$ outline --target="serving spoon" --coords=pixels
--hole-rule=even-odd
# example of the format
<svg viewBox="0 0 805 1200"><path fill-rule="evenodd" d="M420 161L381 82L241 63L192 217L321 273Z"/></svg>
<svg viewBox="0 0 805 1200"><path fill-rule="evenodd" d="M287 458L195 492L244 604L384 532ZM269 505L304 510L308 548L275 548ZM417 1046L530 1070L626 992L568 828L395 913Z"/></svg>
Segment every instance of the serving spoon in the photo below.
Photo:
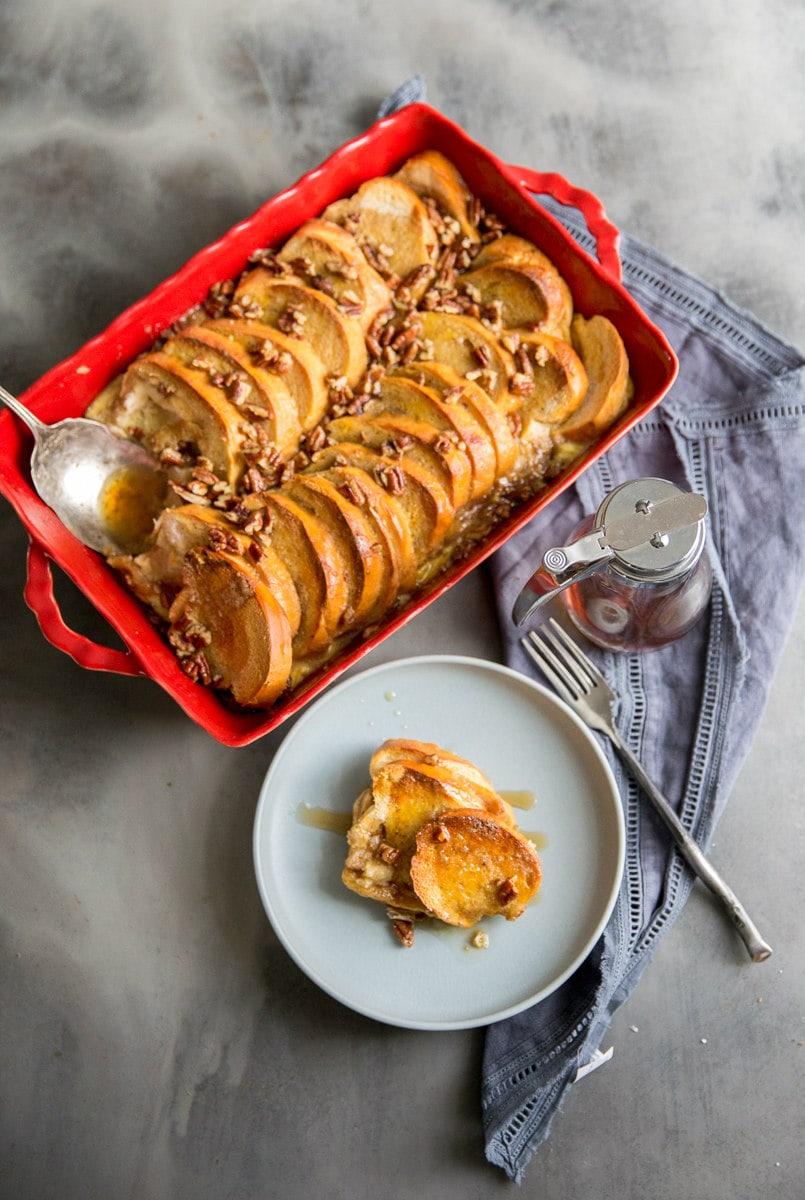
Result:
<svg viewBox="0 0 805 1200"><path fill-rule="evenodd" d="M133 554L144 548L156 517L164 506L168 492L167 477L149 453L140 445L117 436L105 424L86 418L68 418L50 425L43 423L0 384L0 398L27 426L33 435L35 443L31 458L32 481L40 497L83 544L104 554Z"/></svg>

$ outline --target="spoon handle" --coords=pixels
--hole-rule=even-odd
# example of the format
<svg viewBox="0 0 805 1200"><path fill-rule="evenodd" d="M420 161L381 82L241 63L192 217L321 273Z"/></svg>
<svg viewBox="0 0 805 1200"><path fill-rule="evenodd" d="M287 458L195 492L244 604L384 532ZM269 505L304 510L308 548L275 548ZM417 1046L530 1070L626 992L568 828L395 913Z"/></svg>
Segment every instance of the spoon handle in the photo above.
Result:
<svg viewBox="0 0 805 1200"><path fill-rule="evenodd" d="M43 423L28 410L19 400L0 385L0 398L27 426L36 438L45 427Z"/></svg>

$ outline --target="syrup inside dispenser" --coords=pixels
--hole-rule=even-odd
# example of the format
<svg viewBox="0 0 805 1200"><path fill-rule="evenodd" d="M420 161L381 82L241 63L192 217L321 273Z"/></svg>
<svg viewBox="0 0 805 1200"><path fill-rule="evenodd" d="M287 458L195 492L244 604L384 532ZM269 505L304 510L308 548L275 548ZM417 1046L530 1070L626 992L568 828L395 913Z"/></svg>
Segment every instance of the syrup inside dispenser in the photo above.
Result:
<svg viewBox="0 0 805 1200"><path fill-rule="evenodd" d="M695 624L708 604L713 576L705 550L706 499L696 493L684 492L671 482L653 477L626 482L607 495L595 513L584 519L567 545L546 550L540 567L519 594L513 609L513 620L520 626L553 597L559 597L573 623L593 642L610 650L635 651L661 647L679 638Z"/></svg>

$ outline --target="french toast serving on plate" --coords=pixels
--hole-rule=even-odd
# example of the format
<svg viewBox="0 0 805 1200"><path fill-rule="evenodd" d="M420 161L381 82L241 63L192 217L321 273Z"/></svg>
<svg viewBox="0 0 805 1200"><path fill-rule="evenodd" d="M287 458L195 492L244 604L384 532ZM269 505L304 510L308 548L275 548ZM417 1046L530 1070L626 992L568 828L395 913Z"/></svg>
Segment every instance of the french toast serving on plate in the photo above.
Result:
<svg viewBox="0 0 805 1200"><path fill-rule="evenodd" d="M174 505L157 520L150 546L139 556L109 560L133 592L151 610L189 677L224 693L244 708L269 707L465 555L520 503L532 498L618 418L630 400L629 363L621 336L608 317L576 313L570 287L539 247L509 231L469 193L454 167L442 154L428 149L408 159L396 174L367 180L354 194L329 205L275 248L257 251L239 277L222 282L91 404L88 412L157 454L171 477ZM431 878L446 870L444 855L422 848ZM478 837L477 823L461 820L461 836Z"/></svg>
<svg viewBox="0 0 805 1200"><path fill-rule="evenodd" d="M388 739L374 752L369 765L371 784L355 801L342 880L351 891L386 905L395 935L406 947L413 943L415 922L427 915L452 925L468 929L487 916L502 915L511 921L520 916L541 885L542 869L535 847L518 829L512 809L475 765L435 744L406 739Z"/></svg>

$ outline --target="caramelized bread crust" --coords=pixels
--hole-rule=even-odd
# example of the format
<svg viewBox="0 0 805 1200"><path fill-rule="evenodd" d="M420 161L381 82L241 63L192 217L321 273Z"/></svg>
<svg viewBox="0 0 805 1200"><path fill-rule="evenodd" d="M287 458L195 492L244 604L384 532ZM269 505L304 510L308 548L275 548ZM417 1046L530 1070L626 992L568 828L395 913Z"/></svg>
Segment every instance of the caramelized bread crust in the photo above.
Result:
<svg viewBox="0 0 805 1200"><path fill-rule="evenodd" d="M486 536L518 503L531 497L616 421L631 398L628 357L616 327L604 316L575 314L571 291L554 264L535 244L510 232L468 192L453 163L431 149L411 157L394 175L369 180L276 246L254 252L240 277L214 285L206 299L97 397L87 413L147 446L167 467L177 506L158 520L144 554L109 560L137 597L152 610L191 678L231 692L237 703L268 705L373 626ZM210 597L224 594L224 585L252 588L252 600L242 611L253 639L259 611L272 634L261 642L265 687L240 684L240 671L225 667L236 641ZM197 625L208 612L213 623L188 642L183 635L191 608ZM268 622L267 588L284 617Z"/></svg>
<svg viewBox="0 0 805 1200"><path fill-rule="evenodd" d="M472 198L456 168L441 154L432 150L427 150L409 158L396 174L395 178L406 184L425 201L431 221L437 231L443 230L447 222L456 222L461 236L469 238L473 245L481 241Z"/></svg>
<svg viewBox="0 0 805 1200"><path fill-rule="evenodd" d="M356 894L386 905L400 940L409 945L413 936L413 918L432 915L449 924L468 928L485 917L501 914L511 921L520 915L541 886L542 866L533 845L517 830L514 813L475 764L435 744L406 739L390 739L377 748L369 763L371 784L355 801L342 880Z"/></svg>
<svg viewBox="0 0 805 1200"><path fill-rule="evenodd" d="M485 916L502 915L512 921L521 915L541 884L541 863L531 843L516 831L499 824L493 817L473 810L459 810L446 813L425 823L418 831L410 869L413 888L427 909L445 923L469 928Z"/></svg>
<svg viewBox="0 0 805 1200"><path fill-rule="evenodd" d="M284 688L291 665L291 643L288 618L272 590L243 556L201 546L186 554L183 568L184 586L174 603L171 613L171 632L174 645L180 654L188 647L195 651L195 640L200 637L206 641L205 663L210 676L208 682L226 689L241 705L261 707L272 703ZM198 664L194 653L191 661Z"/></svg>
<svg viewBox="0 0 805 1200"><path fill-rule="evenodd" d="M292 338L314 346L327 374L344 378L350 387L358 383L368 366L366 345L358 317L350 315L348 305L340 306L334 298L294 277L276 277L263 267L256 267L241 278L234 299L252 318L288 334Z"/></svg>
<svg viewBox="0 0 805 1200"><path fill-rule="evenodd" d="M275 258L312 286L329 294L351 315L358 319L363 329L367 330L380 312L391 305L391 290L382 276L370 263L352 233L338 224L325 219L313 219L304 223L279 251Z"/></svg>

